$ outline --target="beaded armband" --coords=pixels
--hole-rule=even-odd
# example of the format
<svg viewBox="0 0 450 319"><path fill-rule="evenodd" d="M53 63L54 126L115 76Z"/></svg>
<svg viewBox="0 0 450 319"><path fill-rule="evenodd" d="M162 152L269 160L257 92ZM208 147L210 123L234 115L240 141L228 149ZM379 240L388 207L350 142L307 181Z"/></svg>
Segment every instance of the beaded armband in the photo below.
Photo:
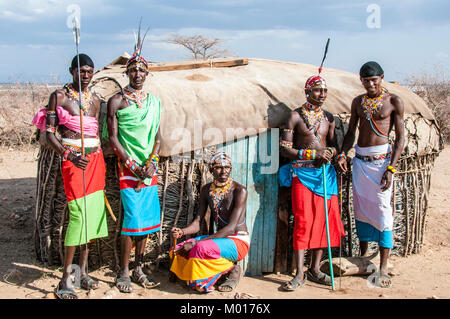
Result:
<svg viewBox="0 0 450 319"><path fill-rule="evenodd" d="M280 146L288 148L292 148L293 144L292 142L288 142L288 141L281 140L280 142Z"/></svg>
<svg viewBox="0 0 450 319"><path fill-rule="evenodd" d="M125 163L126 167L131 170L134 174L135 173L139 166L139 165L133 158L129 157Z"/></svg>
<svg viewBox="0 0 450 319"><path fill-rule="evenodd" d="M393 166L389 165L390 166L387 166L386 170L390 171L392 174L395 174L396 170Z"/></svg>
<svg viewBox="0 0 450 319"><path fill-rule="evenodd" d="M282 129L282 132L289 133L294 133L294 130L290 129Z"/></svg>

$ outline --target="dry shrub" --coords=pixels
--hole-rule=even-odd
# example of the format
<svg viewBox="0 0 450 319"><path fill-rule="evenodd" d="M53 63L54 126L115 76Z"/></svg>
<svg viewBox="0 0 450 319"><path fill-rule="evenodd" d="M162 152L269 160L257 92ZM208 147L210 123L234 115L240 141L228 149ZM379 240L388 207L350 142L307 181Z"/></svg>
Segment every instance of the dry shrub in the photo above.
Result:
<svg viewBox="0 0 450 319"><path fill-rule="evenodd" d="M31 124L33 118L37 111L47 105L49 96L54 89L45 84L5 84L0 86L0 146L17 147L26 147L36 142L36 127Z"/></svg>
<svg viewBox="0 0 450 319"><path fill-rule="evenodd" d="M436 67L431 70L423 71L419 74L410 76L406 80L407 85L411 88L411 90L422 98L433 112L441 131L442 136L445 142L450 142L450 81L446 76L444 68L440 67Z"/></svg>

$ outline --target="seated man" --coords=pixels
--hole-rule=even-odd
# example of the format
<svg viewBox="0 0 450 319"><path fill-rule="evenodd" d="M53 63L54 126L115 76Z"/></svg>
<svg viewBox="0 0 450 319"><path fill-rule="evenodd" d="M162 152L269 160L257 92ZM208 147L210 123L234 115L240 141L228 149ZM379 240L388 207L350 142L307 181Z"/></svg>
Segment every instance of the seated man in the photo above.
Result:
<svg viewBox="0 0 450 319"><path fill-rule="evenodd" d="M196 234L200 229L200 221L204 218L208 205L214 217L217 232L211 235L205 235L189 239L179 244L170 253L173 262L170 270L179 278L186 281L190 287L200 292L210 292L214 290L214 285L223 274L229 273L227 279L218 287L219 291L225 292L231 291L236 287L241 275L241 269L236 263L244 258L249 250L249 236L245 220L247 193L246 188L231 179L231 158L222 151L211 156L209 171L213 174L214 181L204 186L201 190L199 212L191 224L185 228L172 228L172 234L174 238L179 238L184 235Z"/></svg>

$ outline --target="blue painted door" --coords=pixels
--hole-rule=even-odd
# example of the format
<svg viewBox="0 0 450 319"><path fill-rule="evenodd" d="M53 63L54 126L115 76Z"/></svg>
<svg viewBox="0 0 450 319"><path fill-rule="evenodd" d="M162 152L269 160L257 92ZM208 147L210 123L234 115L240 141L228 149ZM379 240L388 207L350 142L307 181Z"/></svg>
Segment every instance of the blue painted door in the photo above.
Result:
<svg viewBox="0 0 450 319"><path fill-rule="evenodd" d="M273 272L276 235L278 191L278 139L278 131L270 130L263 133L243 138L217 146L217 151L224 151L232 157L233 165L232 178L247 188L248 194L246 210L246 221L250 236L250 251L246 258L240 264L247 276L258 276L265 272Z"/></svg>

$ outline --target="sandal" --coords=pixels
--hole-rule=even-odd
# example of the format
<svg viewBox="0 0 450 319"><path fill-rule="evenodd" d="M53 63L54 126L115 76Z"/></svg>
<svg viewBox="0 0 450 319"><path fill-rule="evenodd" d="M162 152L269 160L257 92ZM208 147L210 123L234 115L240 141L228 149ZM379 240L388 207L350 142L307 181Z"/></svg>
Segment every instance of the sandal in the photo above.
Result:
<svg viewBox="0 0 450 319"><path fill-rule="evenodd" d="M322 272L321 272L316 276L315 277L309 268L306 274L308 279L308 280L319 284L330 286L332 286L331 277L326 274Z"/></svg>
<svg viewBox="0 0 450 319"><path fill-rule="evenodd" d="M223 283L218 286L218 291L223 292L229 292L233 291L236 287L240 280L241 273L241 269L238 265L238 273L237 278L230 278L228 277Z"/></svg>
<svg viewBox="0 0 450 319"><path fill-rule="evenodd" d="M86 290L94 289L92 290L94 290L99 288L99 284L98 281L97 281L86 275L80 278L80 287Z"/></svg>
<svg viewBox="0 0 450 319"><path fill-rule="evenodd" d="M300 280L296 277L295 277L289 281L285 282L282 286L281 288L286 291L294 291L298 288L301 287L299 288L303 287L306 282L306 279L307 277L305 273L304 276L303 280ZM292 288L288 288L287 285L290 285L291 287Z"/></svg>
<svg viewBox="0 0 450 319"><path fill-rule="evenodd" d="M142 273L139 275L137 272L133 271L132 276L133 282L134 282L141 285L143 287L147 289L155 288L156 287L160 285L160 282L154 282L151 278L146 275Z"/></svg>
<svg viewBox="0 0 450 319"><path fill-rule="evenodd" d="M62 288L62 284L61 281L55 289L54 293L58 299L78 299L78 297L74 290L71 288Z"/></svg>
<svg viewBox="0 0 450 319"><path fill-rule="evenodd" d="M120 292L125 293L131 293L133 290L133 288L131 284L131 279L128 277L116 277L115 284L115 285L119 290Z"/></svg>

